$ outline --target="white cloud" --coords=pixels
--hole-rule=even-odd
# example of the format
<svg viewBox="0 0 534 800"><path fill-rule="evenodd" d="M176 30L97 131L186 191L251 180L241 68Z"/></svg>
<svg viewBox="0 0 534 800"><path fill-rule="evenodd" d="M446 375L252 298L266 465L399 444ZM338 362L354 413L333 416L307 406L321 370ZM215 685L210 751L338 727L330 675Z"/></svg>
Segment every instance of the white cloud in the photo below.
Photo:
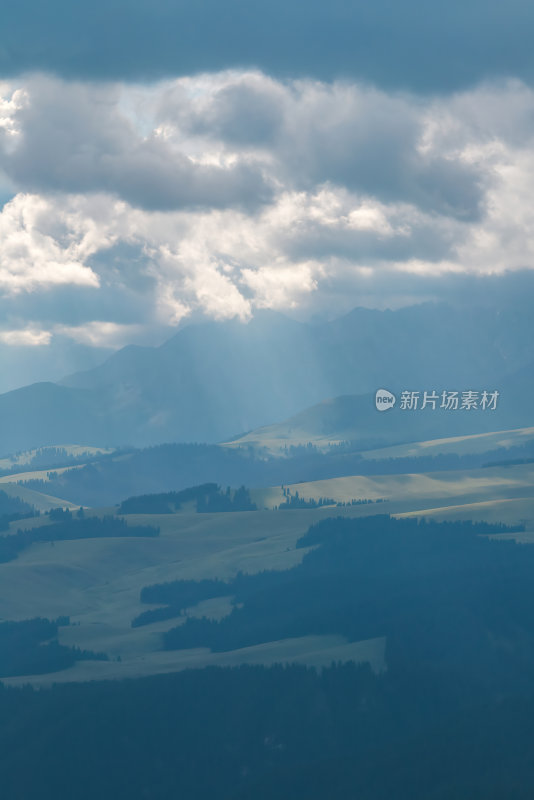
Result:
<svg viewBox="0 0 534 800"><path fill-rule="evenodd" d="M78 343L86 345L116 349L132 342L132 339L139 335L142 330L142 326L138 325L123 325L108 321L98 321L94 320L84 324L75 326L59 325L55 326L54 333L68 337Z"/></svg>
<svg viewBox="0 0 534 800"><path fill-rule="evenodd" d="M320 264L310 262L297 264L261 267L259 270L243 269L241 273L243 282L252 290L254 297L254 305L259 308L287 309L296 307L303 296L317 290L318 286L318 277L324 270Z"/></svg>
<svg viewBox="0 0 534 800"><path fill-rule="evenodd" d="M16 119L17 114L24 106L26 102L26 92L22 89L15 89L5 82L0 82L0 144L8 151L14 146L17 136L20 135L20 129L17 124Z"/></svg>
<svg viewBox="0 0 534 800"><path fill-rule="evenodd" d="M20 194L4 206L0 214L0 292L11 294L67 284L91 287L96 287L100 284L97 275L83 263L83 258L97 250L102 241L89 243L93 221L89 218L74 224L68 213L61 218L53 202L39 196Z"/></svg>
<svg viewBox="0 0 534 800"><path fill-rule="evenodd" d="M26 328L24 329L17 329L0 331L0 342L5 345L12 346L35 347L49 345L52 337L51 332L32 328Z"/></svg>

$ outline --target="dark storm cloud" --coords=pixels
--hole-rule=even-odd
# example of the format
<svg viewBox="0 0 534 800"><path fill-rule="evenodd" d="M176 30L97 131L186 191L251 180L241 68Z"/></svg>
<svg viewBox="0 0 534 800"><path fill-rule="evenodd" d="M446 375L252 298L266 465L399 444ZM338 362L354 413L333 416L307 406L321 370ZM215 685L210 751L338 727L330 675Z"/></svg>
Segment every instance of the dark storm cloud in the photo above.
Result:
<svg viewBox="0 0 534 800"><path fill-rule="evenodd" d="M7 75L27 70L54 71L66 77L140 79L251 65L277 75L307 75L329 80L340 75L356 77L387 87L406 87L423 91L449 90L499 75L515 75L529 81L534 77L534 54L531 41L534 7L526 0L510 0L507 4L472 0L450 0L438 4L423 0L331 0L327 3L311 0L305 4L283 0L195 0L97 0L91 3L75 3L70 0L22 0L3 4L0 37L0 74Z"/></svg>
<svg viewBox="0 0 534 800"><path fill-rule="evenodd" d="M241 206L251 209L270 198L271 193L257 167L244 163L226 167L195 162L182 153L171 149L165 140L154 135L143 137L117 107L117 91L111 87L56 82L45 78L35 78L30 82L29 102L18 110L16 119L21 132L16 148L4 161L5 174L23 191L90 192L106 191L117 195L132 205L147 209L167 210L180 208Z"/></svg>
<svg viewBox="0 0 534 800"><path fill-rule="evenodd" d="M459 158L453 147L420 149L430 108L412 96L387 93L345 81L328 84L312 81L280 82L260 73L224 73L214 76L157 85L152 90L153 115L149 125L127 107L136 101L116 84L81 84L34 75L10 123L17 132L2 158L5 174L19 190L33 192L93 193L106 191L137 207L149 210L235 207L252 213L272 198L275 184L291 190L313 191L315 186L329 183L379 198L384 202L405 202L438 214L465 220L476 220L482 211L486 178L479 169ZM196 157L207 150L216 163ZM227 160L218 163L219 153Z"/></svg>
<svg viewBox="0 0 534 800"><path fill-rule="evenodd" d="M368 98L351 116L342 107L340 118L335 119L332 109L325 108L323 117L319 103L314 113L314 120L296 130L295 135L282 145L282 155L288 170L297 176L301 187L308 189L319 183L328 182L377 197L386 202L408 202L427 210L464 219L477 219L482 208L483 196L481 175L471 166L449 159L445 160L435 153L430 157L423 156L416 150L422 127L413 106L395 108L397 102L382 98Z"/></svg>
<svg viewBox="0 0 534 800"><path fill-rule="evenodd" d="M160 117L190 134L220 141L222 145L243 152L258 150L266 154L270 162L269 168L284 186L307 191L320 184L331 183L358 192L375 196L386 202L409 202L426 210L466 220L476 220L483 209L483 198L486 180L478 167L458 158L457 141L424 151L421 147L430 108L412 95L384 92L357 84L343 81L327 84L310 81L277 82L264 74L231 74L220 88L216 86L199 101L187 97L180 82L165 94L158 110Z"/></svg>
<svg viewBox="0 0 534 800"><path fill-rule="evenodd" d="M214 94L212 102L203 109L203 113L187 111L182 104L183 98L172 92L167 93L166 100L171 106L162 107L160 113L176 122L193 134L206 135L210 137L217 137L234 145L244 147L273 146L282 132L284 118L288 111L288 98L283 86L263 76L256 75L248 76L222 88Z"/></svg>

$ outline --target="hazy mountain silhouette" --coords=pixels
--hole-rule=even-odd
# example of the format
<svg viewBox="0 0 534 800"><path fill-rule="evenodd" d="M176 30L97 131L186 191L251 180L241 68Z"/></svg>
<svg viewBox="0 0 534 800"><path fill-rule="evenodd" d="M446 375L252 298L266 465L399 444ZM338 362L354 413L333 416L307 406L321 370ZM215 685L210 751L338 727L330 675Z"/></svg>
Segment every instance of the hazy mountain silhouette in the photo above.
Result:
<svg viewBox="0 0 534 800"><path fill-rule="evenodd" d="M397 399L394 408L380 414L376 409L374 393L359 395L344 395L322 401L278 423L260 427L232 440L229 444L233 447L250 447L276 454L285 448L311 443L322 448L340 442L350 442L359 450L458 435L478 434L531 426L534 420L531 398L534 390L534 366L517 372L494 386L500 393L496 409L483 411L479 408L468 411L460 409L453 411L440 408L442 387L424 387L430 389L437 389L438 397L435 408L421 409L421 392L418 410L400 409L401 387L394 387ZM484 389L476 384L471 388L480 392Z"/></svg>
<svg viewBox="0 0 534 800"><path fill-rule="evenodd" d="M446 305L429 303L393 311L382 311L359 308L333 322L300 323L273 312L259 312L247 325L237 321L211 322L184 327L160 347L129 346L117 352L97 368L70 376L57 384L39 383L0 396L0 452L69 441L85 444L148 444L169 441L220 441L263 425L278 422L330 397L370 393L381 386L394 389L456 388L500 388L505 376L516 393L532 382L534 351L530 315L479 308L467 313ZM511 424L527 424L523 419ZM528 398L523 409L528 413Z"/></svg>

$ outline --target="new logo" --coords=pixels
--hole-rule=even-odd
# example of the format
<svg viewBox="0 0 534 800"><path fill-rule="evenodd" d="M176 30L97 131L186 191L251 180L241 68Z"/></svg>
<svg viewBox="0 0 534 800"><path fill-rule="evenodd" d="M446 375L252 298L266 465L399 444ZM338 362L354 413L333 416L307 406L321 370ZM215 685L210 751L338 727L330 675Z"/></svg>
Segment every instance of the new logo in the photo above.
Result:
<svg viewBox="0 0 534 800"><path fill-rule="evenodd" d="M391 409L395 405L396 399L395 395L385 389L380 389L376 391L375 402L377 410L381 411L385 411Z"/></svg>

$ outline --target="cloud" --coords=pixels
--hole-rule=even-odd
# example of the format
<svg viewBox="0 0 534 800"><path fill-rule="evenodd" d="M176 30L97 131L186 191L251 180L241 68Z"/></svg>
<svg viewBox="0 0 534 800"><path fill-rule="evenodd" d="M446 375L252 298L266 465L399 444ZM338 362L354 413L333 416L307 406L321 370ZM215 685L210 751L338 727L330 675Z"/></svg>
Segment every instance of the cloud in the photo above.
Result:
<svg viewBox="0 0 534 800"><path fill-rule="evenodd" d="M22 291L33 291L39 288L48 288L64 284L71 284L95 288L100 284L97 275L83 263L83 258L104 242L91 241L92 219L79 221L78 231L74 225L64 231L60 229L52 211L52 204L42 197L20 194L6 204L0 213L0 293L16 294Z"/></svg>
<svg viewBox="0 0 534 800"><path fill-rule="evenodd" d="M476 161L462 157L454 142L435 142L427 132L432 123L430 103L346 82L328 84L309 81L278 82L260 73L230 73L167 82L147 88L71 83L40 76L31 77L23 88L5 92L5 126L11 133L0 162L7 177L22 191L30 193L107 193L144 210L210 209L238 208L249 213L261 210L281 188L308 191L327 183L392 202L409 202L425 210L469 220L481 214L488 176Z"/></svg>
<svg viewBox="0 0 534 800"><path fill-rule="evenodd" d="M4 330L0 332L0 343L10 346L37 347L45 346L49 345L52 337L51 332L32 328L26 328L24 329Z"/></svg>
<svg viewBox="0 0 534 800"><path fill-rule="evenodd" d="M94 320L84 324L75 326L57 325L54 330L55 335L62 335L67 337L78 343L95 347L99 347L116 349L131 343L134 338L140 333L142 326L138 325L123 325L108 321L100 321Z"/></svg>
<svg viewBox="0 0 534 800"><path fill-rule="evenodd" d="M318 277L322 270L321 266L316 263L300 263L293 265L291 269L286 265L275 267L262 267L255 271L247 268L243 269L241 274L243 283L250 289L254 297L255 307L260 308L283 309L295 308L306 295L316 291L318 287Z"/></svg>
<svg viewBox="0 0 534 800"><path fill-rule="evenodd" d="M121 107L121 90L115 85L101 86L62 82L37 75L29 81L24 92L24 102L4 101L11 104L11 117L6 116L6 129L14 131L10 148L5 151L3 161L4 172L22 191L72 193L107 192L115 195L132 205L147 209L169 209L195 207L255 206L269 199L271 192L258 166L243 160L238 163L199 163L183 150L175 136L171 141L155 126L147 136L132 123Z"/></svg>
<svg viewBox="0 0 534 800"><path fill-rule="evenodd" d="M412 202L420 207L460 218L474 218L481 212L485 175L476 164L460 157L453 148L432 146L427 135L430 102L425 104L411 96L385 92L347 81L326 84L308 80L278 82L260 73L232 73L176 81L163 91L163 97L156 112L168 142L183 140L184 135L202 142L205 151L219 151L234 159L246 156L263 165L279 185L297 190L309 190L318 185L329 183L386 200ZM426 135L426 147L420 146Z"/></svg>
<svg viewBox="0 0 534 800"><path fill-rule="evenodd" d="M17 193L0 211L0 308L6 332L22 329L51 332L50 347L108 350L131 341L153 343L165 340L173 327L201 317L248 320L259 308L275 308L303 316L330 314L357 306L393 307L443 297L462 304L466 297L499 297L499 291L483 287L512 285L512 273L525 274L534 267L534 220L530 198L534 174L534 91L518 81L490 83L458 93L425 98L381 90L350 81L279 80L258 72L236 70L169 79L152 85L80 84L34 75L3 86L1 162Z"/></svg>
<svg viewBox="0 0 534 800"><path fill-rule="evenodd" d="M215 138L241 148L273 147L282 131L285 117L291 110L292 95L288 84L277 81L262 73L233 71L207 76L197 76L172 82L164 92L157 109L158 116L165 122L175 125L193 136L204 136L210 139Z"/></svg>
<svg viewBox="0 0 534 800"><path fill-rule="evenodd" d="M55 72L67 78L142 80L252 66L280 77L298 75L327 81L340 76L389 87L432 92L464 88L485 79L511 74L531 81L534 73L531 40L534 12L527 0L510 0L506 5L478 0L450 0L445 4L430 4L422 0L403 0L402 4L384 0L323 1L311 0L303 6L283 0L267 2L232 0L205 0L201 3L179 3L168 0L116 0L112 3L96 0L90 4L55 1L44 14L39 0L20 0L4 7L0 39L0 74L11 75L32 70Z"/></svg>

